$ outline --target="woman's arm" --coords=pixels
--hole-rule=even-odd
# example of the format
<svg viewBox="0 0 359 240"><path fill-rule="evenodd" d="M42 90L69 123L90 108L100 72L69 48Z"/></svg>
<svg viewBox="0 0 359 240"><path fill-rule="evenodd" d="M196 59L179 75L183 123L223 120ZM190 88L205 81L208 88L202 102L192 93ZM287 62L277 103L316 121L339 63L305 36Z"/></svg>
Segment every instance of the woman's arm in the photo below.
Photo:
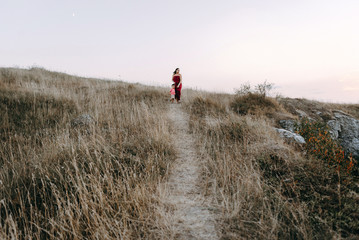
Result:
<svg viewBox="0 0 359 240"><path fill-rule="evenodd" d="M182 76L183 75L179 74L180 78L180 83L179 81L178 88L182 83Z"/></svg>

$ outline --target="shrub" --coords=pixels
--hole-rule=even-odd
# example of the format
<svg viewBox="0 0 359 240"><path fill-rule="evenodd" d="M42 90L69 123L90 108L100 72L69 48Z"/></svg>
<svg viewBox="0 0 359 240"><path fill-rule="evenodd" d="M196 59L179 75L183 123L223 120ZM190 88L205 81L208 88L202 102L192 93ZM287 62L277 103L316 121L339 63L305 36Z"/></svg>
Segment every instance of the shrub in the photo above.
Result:
<svg viewBox="0 0 359 240"><path fill-rule="evenodd" d="M261 84L258 84L255 88L256 91L261 95L265 97L266 97L266 95L270 92L273 87L273 84L271 83L267 83L269 82L265 81Z"/></svg>
<svg viewBox="0 0 359 240"><path fill-rule="evenodd" d="M358 222L353 219L357 217L353 213L357 213L359 208L357 198L352 194L357 194L358 190L355 176L352 176L353 170L357 168L350 153L346 154L343 149L336 141L332 139L329 133L328 128L324 123L311 121L305 119L296 125L296 131L304 137L306 141L305 147L308 158L314 157L314 160L306 164L304 172L297 175L298 182L297 186L300 192L300 199L308 203L308 205L312 210L311 215L312 221L318 224L317 218L325 219L326 222L343 237L347 237L358 232L359 228Z"/></svg>
<svg viewBox="0 0 359 240"><path fill-rule="evenodd" d="M336 141L331 138L328 127L324 123L318 122L311 122L307 119L303 119L300 123L296 125L297 133L303 136L306 141L306 145L305 146L308 154L310 154L324 161L328 166L336 169L338 173L342 173L341 172L349 174L354 166L353 159L351 154L345 154L344 150Z"/></svg>
<svg viewBox="0 0 359 240"><path fill-rule="evenodd" d="M257 113L262 111L267 112L265 111L270 112L277 109L278 107L276 103L272 100L258 93L248 93L248 94L240 96L236 96L230 106L233 111L241 115L245 115L251 113Z"/></svg>
<svg viewBox="0 0 359 240"><path fill-rule="evenodd" d="M246 82L248 83L241 84L240 88L235 90L236 94L237 95L241 96L242 95L246 95L250 93L255 93L263 96L264 97L269 94L274 85L273 83L269 83L265 80L264 82L255 86L255 90L252 90L251 87L250 83Z"/></svg>

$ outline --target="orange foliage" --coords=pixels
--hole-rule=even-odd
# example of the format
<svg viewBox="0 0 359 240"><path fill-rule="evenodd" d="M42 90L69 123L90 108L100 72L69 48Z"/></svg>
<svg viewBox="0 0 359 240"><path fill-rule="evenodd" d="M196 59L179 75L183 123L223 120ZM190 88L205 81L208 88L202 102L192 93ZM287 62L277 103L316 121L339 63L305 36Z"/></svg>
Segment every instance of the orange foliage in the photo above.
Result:
<svg viewBox="0 0 359 240"><path fill-rule="evenodd" d="M315 122L311 122L305 119L297 127L297 133L301 135L305 138L306 142L306 147L307 153L312 155L326 162L329 167L333 167L340 173L342 169L349 175L354 166L353 159L351 153L346 155L343 148L334 140L331 137L327 126L322 123Z"/></svg>

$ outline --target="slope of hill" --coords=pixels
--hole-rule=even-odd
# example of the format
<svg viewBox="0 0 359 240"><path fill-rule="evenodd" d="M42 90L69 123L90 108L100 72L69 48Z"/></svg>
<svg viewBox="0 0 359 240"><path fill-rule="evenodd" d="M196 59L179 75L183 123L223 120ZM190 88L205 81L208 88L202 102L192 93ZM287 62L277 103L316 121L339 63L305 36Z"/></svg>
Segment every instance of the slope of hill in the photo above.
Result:
<svg viewBox="0 0 359 240"><path fill-rule="evenodd" d="M324 120L317 116L317 120L310 120L317 107L328 114L338 108L344 111L348 110L353 115L358 116L358 105L332 105L301 99L272 99L258 93L250 93L238 96L220 96L215 94L194 98L186 104L186 108L191 115L191 130L197 137L200 155L206 159L207 171L203 174L208 178L215 178L214 182L218 203L223 206L222 226L222 235L224 239L325 239L340 238L357 239L359 231L358 217L359 211L359 187L357 162L332 139L326 129ZM280 127L280 121L288 119L294 120L299 128L303 126L309 129L310 137L305 144L300 144L281 138L274 127ZM309 112L302 119L289 110L295 108L300 113ZM301 102L306 102L306 107L301 106ZM325 155L318 150L326 151ZM317 144L312 146L311 141Z"/></svg>
<svg viewBox="0 0 359 240"><path fill-rule="evenodd" d="M125 239L156 238L153 232L156 226L153 210L157 199L153 197L157 184L166 174L168 165L175 157L173 146L168 141L171 131L169 123L165 118L166 96L162 90L152 90L147 87L116 82L76 77L65 74L35 68L30 70L14 69L0 69L0 134L1 138L0 151L0 201L0 239L85 239L89 238L112 239Z"/></svg>
<svg viewBox="0 0 359 240"><path fill-rule="evenodd" d="M181 220L169 221L176 211L161 200L162 184L177 178L181 178L181 174L171 177L171 173L181 173L177 163L171 164L185 155L200 159L201 166L190 176L199 176L199 182L190 186L197 191L194 195L197 200L204 198L212 208L203 209L197 213L210 214L217 222L212 239L326 239L338 238L355 239L359 237L359 186L357 161L330 136L325 124L335 120L335 111L341 111L355 120L359 118L359 106L321 103L302 99L272 99L256 93L250 93L240 96L184 90L184 103L179 107L188 113L189 133L185 123L181 125L182 136L191 137L191 154L180 155L173 138L178 130L167 114L177 108L169 108L167 89L148 87L142 85L77 77L38 68L20 69L0 68L0 239L171 239L186 238L178 235L185 225L174 228L173 224L181 224ZM305 145L281 138L275 128L281 128L283 120L287 121L307 139ZM174 193L180 188L172 182ZM191 229L196 229L195 222L191 223ZM181 207L186 210L185 201Z"/></svg>

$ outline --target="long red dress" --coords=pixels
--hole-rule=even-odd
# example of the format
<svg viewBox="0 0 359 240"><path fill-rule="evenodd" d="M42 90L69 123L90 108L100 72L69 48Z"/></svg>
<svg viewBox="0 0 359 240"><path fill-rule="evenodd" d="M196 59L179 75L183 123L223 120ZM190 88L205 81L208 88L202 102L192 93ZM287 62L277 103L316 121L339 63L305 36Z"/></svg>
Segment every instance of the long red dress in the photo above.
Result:
<svg viewBox="0 0 359 240"><path fill-rule="evenodd" d="M176 94L175 95L175 99L178 101L180 101L181 94L182 84L182 82L178 88L178 85L180 81L180 76L178 75L174 75L172 79L175 84L175 90Z"/></svg>

